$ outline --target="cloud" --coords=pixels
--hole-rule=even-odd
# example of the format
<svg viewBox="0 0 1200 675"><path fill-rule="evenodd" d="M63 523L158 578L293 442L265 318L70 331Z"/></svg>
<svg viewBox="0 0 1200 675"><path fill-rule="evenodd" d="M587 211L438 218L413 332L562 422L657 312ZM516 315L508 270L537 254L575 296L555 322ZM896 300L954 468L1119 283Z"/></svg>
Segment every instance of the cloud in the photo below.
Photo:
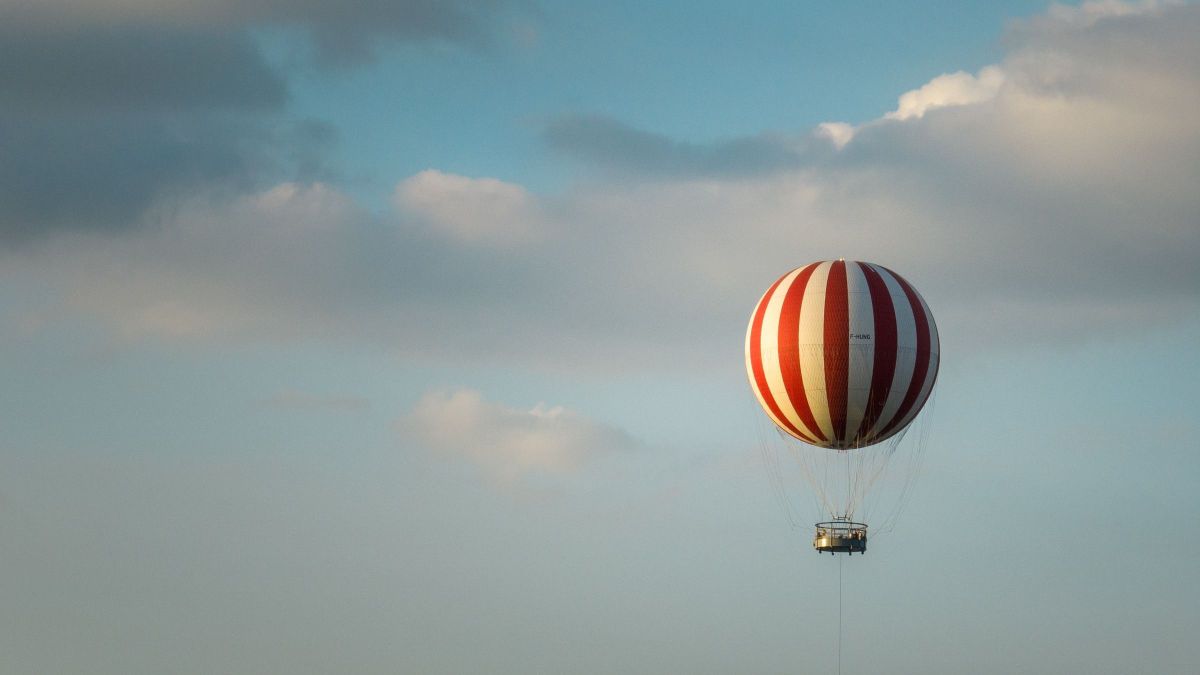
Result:
<svg viewBox="0 0 1200 675"><path fill-rule="evenodd" d="M224 203L209 199L187 201L159 227L125 238L86 236L64 237L31 251L11 252L5 261L15 278L47 284L41 290L58 299L58 305L31 312L55 318L80 314L94 318L118 341L161 339L181 341L351 339L389 346L405 357L487 361L500 352L526 363L551 353L556 360L595 361L594 357L580 353L600 324L616 314L618 298L604 301L611 306L597 317L595 293L577 294L565 277L595 274L597 292L608 267L593 271L555 250L558 245L576 246L557 230L549 240L464 241L409 214L381 215L369 212L328 183L288 183ZM476 211L484 222L474 229L487 233L487 211ZM490 185L494 182L475 178L466 185Z"/></svg>
<svg viewBox="0 0 1200 675"><path fill-rule="evenodd" d="M120 113L84 109L78 112L27 112L10 108L0 112L0 135L5 138L5 152L0 155L0 243L18 244L65 232L120 232L146 228L155 217L168 215L186 195L224 191L235 194L252 189L276 172L319 172L323 130L320 126L280 124L274 128L254 118L216 114L176 115L138 112Z"/></svg>
<svg viewBox="0 0 1200 675"><path fill-rule="evenodd" d="M371 214L339 190L322 183L285 183L227 204L206 200L189 201L159 227L124 239L83 236L59 239L31 252L9 255L5 264L12 274L59 304L30 310L45 317L86 316L98 321L108 334L121 341L160 340L185 341L348 339L386 346L406 358L486 363L495 359L553 369L633 369L664 362L660 353L669 347L672 367L689 367L711 343L712 331L696 331L696 321L711 323L716 310L725 326L741 323L742 307L728 304L729 279L745 281L735 269L723 265L721 243L707 236L693 243L679 241L678 207L654 193L585 194L562 200L536 200L536 209L546 214L539 238L493 244L463 241L406 214ZM706 230L722 210L719 192L691 199ZM713 296L711 283L725 286Z"/></svg>
<svg viewBox="0 0 1200 675"><path fill-rule="evenodd" d="M592 420L561 406L549 407L540 403L527 411L484 400L478 391L458 390L428 393L400 423L401 430L433 449L477 463L503 480L510 480L531 472L567 473L576 471L589 461L601 455L628 450L635 446L633 439L621 430Z"/></svg>
<svg viewBox="0 0 1200 675"><path fill-rule="evenodd" d="M328 125L288 117L289 79L303 58L284 66L267 56L258 37L263 30L285 37L289 50L299 43L313 44L320 64L346 66L368 61L379 47L395 43L450 44L485 50L508 20L506 3L487 0L455 0L450 2L353 0L335 4L312 0L47 0L39 2L0 0L0 64L0 73L0 245L28 244L67 232L138 232L179 208L181 196L217 192L224 198L253 192L278 181L329 177L326 154L334 134Z"/></svg>
<svg viewBox="0 0 1200 675"><path fill-rule="evenodd" d="M270 67L246 33L214 33L188 28L151 27L119 24L101 29L83 30L62 26L35 27L10 22L0 27L0 60L6 63L19 63L22 67L0 69L0 99L9 107L17 106L38 110L82 106L96 109L163 110L208 109L279 109L286 100L286 88L282 76Z"/></svg>
<svg viewBox="0 0 1200 675"><path fill-rule="evenodd" d="M1121 0L1089 0L1078 5L1051 4L1044 17L1036 17L1028 24L1034 27L1056 31L1066 28L1070 29L1091 27L1102 20L1114 17L1125 17L1152 14L1156 14L1165 9L1182 5L1182 0L1142 0L1138 2L1128 2Z"/></svg>
<svg viewBox="0 0 1200 675"><path fill-rule="evenodd" d="M43 248L54 252L51 275L65 282L63 298L70 309L103 318L121 340L138 340L149 336L180 340L207 340L241 336L275 337L320 334L339 322L339 302L351 300L344 292L353 266L354 235L368 219L349 197L322 183L283 183L261 192L240 197L227 204L205 199L187 201L161 226L132 238L82 237L65 238Z"/></svg>
<svg viewBox="0 0 1200 675"><path fill-rule="evenodd" d="M325 64L338 65L355 64L372 58L387 42L438 42L478 49L489 49L502 37L520 40L528 40L528 24L511 20L508 11L516 4L500 0L454 0L439 2L424 0L403 0L391 2L360 0L333 5L319 0L262 0L260 14L268 21L299 26L311 35L318 50L318 56Z"/></svg>
<svg viewBox="0 0 1200 675"><path fill-rule="evenodd" d="M676 176L705 175L732 176L765 172L800 166L803 150L808 146L805 139L766 135L740 138L709 144L689 143L633 128L619 121L607 117L590 115L564 115L551 120L542 130L543 139L551 148L564 154L608 169L636 171L640 173Z"/></svg>
<svg viewBox="0 0 1200 675"><path fill-rule="evenodd" d="M733 248L710 219L724 217L747 241L770 241L776 248L757 257L760 266L781 270L812 258L846 255L887 261L927 284L970 340L1063 339L1164 322L1195 313L1200 282L1200 227L1196 222L1195 157L1200 155L1200 45L1191 37L1200 27L1200 13L1195 5L1099 3L1052 12L1012 28L1007 59L972 76L963 72L940 76L901 97L897 110L856 128L838 122L821 125L815 132L841 151L831 155L809 145L791 167L765 173L751 183L722 181L723 172L690 162L699 179L655 191L676 204L675 217L688 219L693 236L724 242L725 265L738 270ZM597 158L599 165L622 164L632 174L655 164L644 159L654 148L670 147L669 140L626 134L629 144L609 143L609 150L624 156ZM667 221L645 195L636 204ZM689 200L709 205L709 215L681 205Z"/></svg>
<svg viewBox="0 0 1200 675"><path fill-rule="evenodd" d="M1070 343L1170 326L1200 312L1200 206L1195 159L1200 153L1200 68L1200 9L1191 5L1100 19L1087 26L1018 26L1002 63L1003 83L991 97L968 104L924 108L924 115L864 123L840 150L815 134L792 166L730 159L733 168L699 171L720 146L674 156L670 140L631 133L617 122L607 128L634 145L612 143L605 176L556 195L538 195L501 178L430 171L405 179L395 188L396 213L375 215L326 182L290 181L231 201L191 200L154 230L112 242L77 236L4 261L11 278L97 321L119 339L240 340L338 339L384 344L406 359L605 372L708 368L734 363L749 308L776 275L810 260L842 256L885 263L916 284L934 309L947 350ZM64 308L30 309L39 316L62 317ZM578 133L606 128L588 123Z"/></svg>
<svg viewBox="0 0 1200 675"><path fill-rule="evenodd" d="M371 59L378 48L389 42L438 42L485 49L493 43L516 3L494 0L348 0L334 4L319 0L44 0L38 3L4 0L0 7L23 22L41 24L70 24L90 28L133 23L158 27L193 27L219 34L222 30L266 27L299 29L310 37L320 60L329 65L350 65Z"/></svg>
<svg viewBox="0 0 1200 675"><path fill-rule="evenodd" d="M980 70L976 77L962 71L937 77L918 89L903 94L899 99L898 108L884 116L885 119L903 120L922 117L928 110L950 106L966 105L986 101L995 97L1004 81L1004 71L997 66L989 66Z"/></svg>
<svg viewBox="0 0 1200 675"><path fill-rule="evenodd" d="M0 20L0 61L21 66L0 69L0 137L5 141L0 157L0 243L27 243L54 233L78 231L119 232L145 227L155 208L171 209L180 195L206 190L231 190L236 193L259 184L265 176L298 168L293 159L318 146L319 126L285 121L282 114L287 95L283 77L269 65L247 35L180 28L117 24L86 30L69 25Z"/></svg>
<svg viewBox="0 0 1200 675"><path fill-rule="evenodd" d="M841 149L851 141L856 130L852 125L840 122L826 122L818 125L816 131L817 135L827 138L837 149Z"/></svg>
<svg viewBox="0 0 1200 675"><path fill-rule="evenodd" d="M423 220L435 230L444 233L455 240L466 243L504 244L526 239L534 235L541 217L534 199L523 187L491 178L473 178L431 170L426 170L400 182L394 191L393 202L397 208Z"/></svg>
<svg viewBox="0 0 1200 675"><path fill-rule="evenodd" d="M768 133L710 143L689 143L631 127L617 120L603 116L572 114L551 119L542 129L543 139L550 148L574 158L611 171L685 178L696 176L736 177L810 168L828 161L828 144L839 151L854 138L860 128L843 122L823 122L807 135ZM881 120L919 119L929 110L983 102L995 97L1005 80L1005 71L997 66L986 66L974 76L962 71L937 77L921 87L900 96L897 109L884 115ZM813 139L823 139L826 143L814 143Z"/></svg>

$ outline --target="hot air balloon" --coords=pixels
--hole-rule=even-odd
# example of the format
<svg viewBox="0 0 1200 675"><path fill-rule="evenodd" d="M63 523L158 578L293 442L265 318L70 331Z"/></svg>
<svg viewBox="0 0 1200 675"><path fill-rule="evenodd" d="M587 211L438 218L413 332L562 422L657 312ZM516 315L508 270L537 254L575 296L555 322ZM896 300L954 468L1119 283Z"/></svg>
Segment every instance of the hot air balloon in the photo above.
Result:
<svg viewBox="0 0 1200 675"><path fill-rule="evenodd" d="M938 372L940 350L937 329L929 308L916 289L901 276L878 264L840 260L815 262L786 273L767 289L752 313L746 335L745 360L750 385L763 411L780 432L796 442L796 455L821 504L824 519L816 524L813 546L820 552L865 553L868 525L856 517L870 489L886 474L887 464L905 430L929 400Z"/></svg>

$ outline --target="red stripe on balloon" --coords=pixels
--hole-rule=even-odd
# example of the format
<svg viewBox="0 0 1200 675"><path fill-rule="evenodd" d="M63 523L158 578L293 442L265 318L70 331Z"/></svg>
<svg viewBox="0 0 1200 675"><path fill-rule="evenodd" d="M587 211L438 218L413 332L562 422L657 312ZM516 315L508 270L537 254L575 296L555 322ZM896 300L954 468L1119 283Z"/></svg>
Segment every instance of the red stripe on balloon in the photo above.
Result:
<svg viewBox="0 0 1200 675"><path fill-rule="evenodd" d="M815 263L803 268L787 291L782 304L779 325L778 348L782 377L789 400L801 421L818 436L821 441L827 440L815 420L809 404L803 381L799 337L799 321L803 299L808 282L820 263Z"/></svg>
<svg viewBox="0 0 1200 675"><path fill-rule="evenodd" d="M890 294L882 277L870 264L858 263L866 278L871 300L874 328L874 351L872 375L866 410L858 433L860 442L869 443L877 436L873 431L888 399L895 372L897 357L898 332L895 310Z"/></svg>
<svg viewBox="0 0 1200 675"><path fill-rule="evenodd" d="M914 370L904 397L900 406L886 428L881 430L880 437L885 437L899 430L898 425L902 423L915 403L928 374L930 358L930 337L929 320L915 291L904 279L890 270L885 269L897 280L906 297L914 316L917 338Z"/></svg>
<svg viewBox="0 0 1200 675"><path fill-rule="evenodd" d="M846 419L848 376L849 317L847 280L845 263L839 260L832 263L827 282L824 309L824 358L826 389L833 433L840 447L846 436Z"/></svg>
<svg viewBox="0 0 1200 675"><path fill-rule="evenodd" d="M750 346L749 354L754 383L759 395L774 418L787 432L802 440L811 441L809 437L794 426L782 412L771 393L766 377L762 359L761 350L762 323L766 312L766 308L779 285L789 275L785 274L773 284L763 296L751 322Z"/></svg>

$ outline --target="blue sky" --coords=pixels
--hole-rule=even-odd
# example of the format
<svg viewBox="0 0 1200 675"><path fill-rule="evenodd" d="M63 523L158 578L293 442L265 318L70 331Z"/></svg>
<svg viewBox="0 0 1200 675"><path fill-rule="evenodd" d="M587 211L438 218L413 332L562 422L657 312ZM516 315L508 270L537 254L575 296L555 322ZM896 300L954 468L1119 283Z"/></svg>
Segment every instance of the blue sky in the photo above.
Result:
<svg viewBox="0 0 1200 675"><path fill-rule="evenodd" d="M1191 672L1199 661L1200 595L1195 398L1200 337L1199 13L1192 3L875 3L867 5L412 2L0 0L1 61L0 120L0 539L0 669L7 673L782 672L834 670L838 563L815 553L774 500L758 441L767 424L744 381L741 340L754 301L779 274L810 261L841 256L887 264L919 288L938 321L943 357L934 406L917 421L927 433L923 469L895 528L844 565L845 672ZM803 484L791 486L798 509L809 503Z"/></svg>
<svg viewBox="0 0 1200 675"><path fill-rule="evenodd" d="M988 4L928 3L833 7L794 3L762 3L748 9L720 3L646 5L642 3L547 3L514 15L498 30L500 45L487 51L417 47L383 53L380 65L344 76L320 73L302 79L294 88L296 114L347 121L363 132L343 135L341 149L352 168L385 182L433 166L458 173L497 176L552 191L563 187L577 168L547 156L537 128L549 118L574 113L609 116L638 128L697 143L768 132L802 132L830 118L855 122L870 120L893 104L897 93L919 86L950 62L971 72L999 58L1005 21L1040 10L1041 3ZM287 42L278 50L283 61L293 54Z"/></svg>

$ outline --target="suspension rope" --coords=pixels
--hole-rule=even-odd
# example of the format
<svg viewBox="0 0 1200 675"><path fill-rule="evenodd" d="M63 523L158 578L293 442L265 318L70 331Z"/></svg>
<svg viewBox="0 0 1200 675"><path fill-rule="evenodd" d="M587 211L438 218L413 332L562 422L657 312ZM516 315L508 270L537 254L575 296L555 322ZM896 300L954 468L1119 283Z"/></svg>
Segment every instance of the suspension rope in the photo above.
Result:
<svg viewBox="0 0 1200 675"><path fill-rule="evenodd" d="M842 641L843 627L842 604L842 572L843 562L842 558L838 555L838 600L839 598L838 608L838 675L842 674Z"/></svg>

